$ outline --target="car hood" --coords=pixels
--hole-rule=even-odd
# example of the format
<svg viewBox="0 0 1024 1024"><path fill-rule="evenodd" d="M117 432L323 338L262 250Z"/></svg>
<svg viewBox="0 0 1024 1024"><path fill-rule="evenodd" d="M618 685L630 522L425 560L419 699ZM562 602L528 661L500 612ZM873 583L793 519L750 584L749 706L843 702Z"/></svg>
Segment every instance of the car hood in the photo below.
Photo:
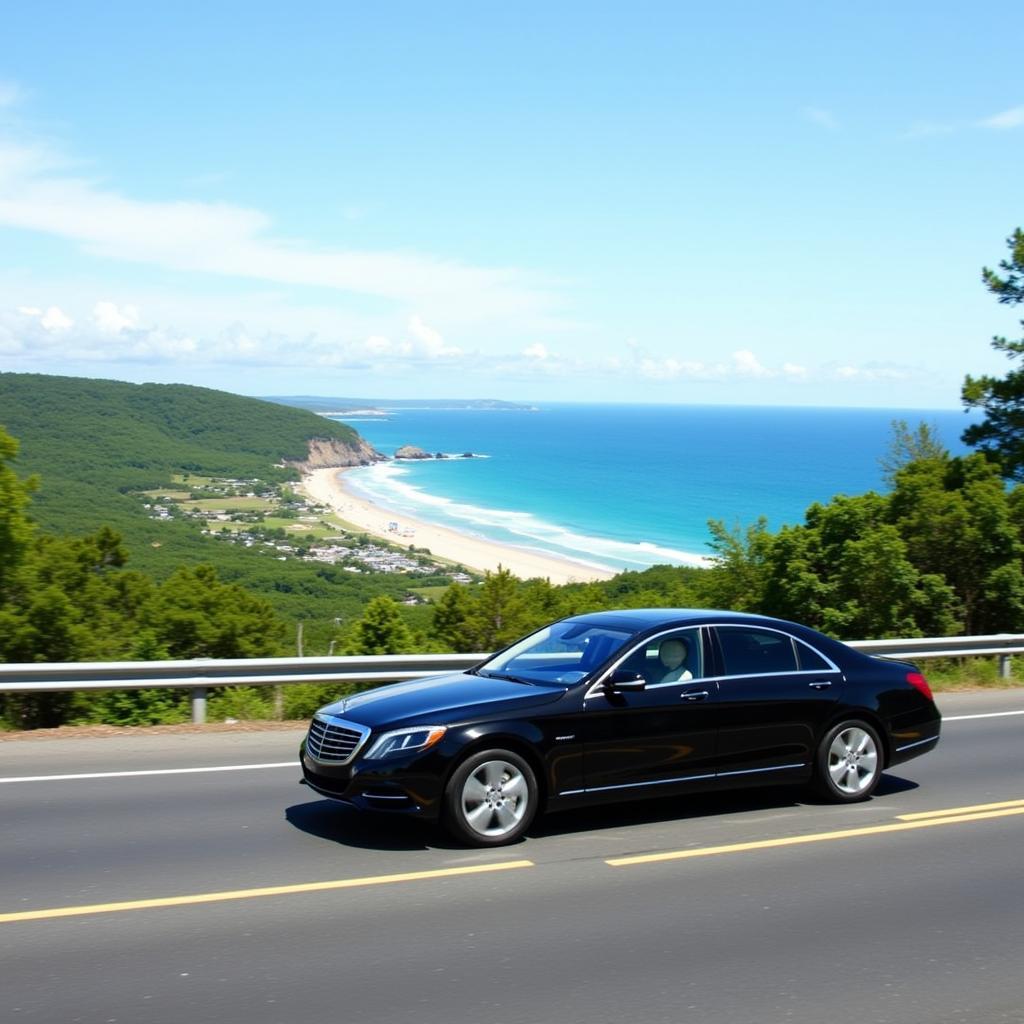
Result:
<svg viewBox="0 0 1024 1024"><path fill-rule="evenodd" d="M372 728L414 720L416 724L442 724L474 717L479 714L493 714L550 703L565 694L565 687L521 683L463 673L453 673L383 686L348 697L320 709L324 713L334 715Z"/></svg>

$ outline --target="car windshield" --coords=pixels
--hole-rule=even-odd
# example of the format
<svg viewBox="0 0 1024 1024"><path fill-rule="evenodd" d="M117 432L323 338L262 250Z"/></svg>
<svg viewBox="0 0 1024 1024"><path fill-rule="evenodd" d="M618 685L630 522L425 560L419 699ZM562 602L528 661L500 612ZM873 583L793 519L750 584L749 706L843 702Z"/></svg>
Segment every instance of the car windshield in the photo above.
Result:
<svg viewBox="0 0 1024 1024"><path fill-rule="evenodd" d="M479 675L497 677L509 677L527 682L552 683L570 685L588 676L624 645L633 634L629 631L599 626L589 623L568 620L549 625L525 638L482 665L478 670Z"/></svg>

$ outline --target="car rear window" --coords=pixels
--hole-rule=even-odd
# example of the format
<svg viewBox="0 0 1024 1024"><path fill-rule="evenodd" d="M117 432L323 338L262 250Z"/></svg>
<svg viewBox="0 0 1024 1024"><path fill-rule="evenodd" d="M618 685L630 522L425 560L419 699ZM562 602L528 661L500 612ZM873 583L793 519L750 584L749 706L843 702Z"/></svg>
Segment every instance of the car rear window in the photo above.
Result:
<svg viewBox="0 0 1024 1024"><path fill-rule="evenodd" d="M718 632L724 663L724 675L747 675L799 671L793 639L786 634L750 627L719 627Z"/></svg>

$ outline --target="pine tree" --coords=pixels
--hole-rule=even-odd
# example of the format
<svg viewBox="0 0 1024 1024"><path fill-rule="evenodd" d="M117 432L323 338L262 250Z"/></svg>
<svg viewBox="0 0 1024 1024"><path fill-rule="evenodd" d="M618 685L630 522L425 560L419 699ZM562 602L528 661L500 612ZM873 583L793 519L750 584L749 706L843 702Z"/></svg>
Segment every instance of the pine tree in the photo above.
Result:
<svg viewBox="0 0 1024 1024"><path fill-rule="evenodd" d="M354 624L347 647L347 653L354 655L377 655L409 653L413 645L410 630L402 618L398 605L392 598L383 595L374 598L366 606L362 618Z"/></svg>
<svg viewBox="0 0 1024 1024"><path fill-rule="evenodd" d="M962 390L962 399L965 407L982 409L985 414L984 420L967 428L962 436L965 443L976 447L1001 465L1005 477L1024 481L1024 367L1016 366L1001 378L988 375L978 377L966 376ZM999 267L1002 275L988 268L983 268L982 279L986 287L1003 304L1015 306L1024 303L1024 234L1019 227L1007 241L1011 256L1001 261ZM1013 340L997 336L991 342L992 348L1005 354L1012 361L1024 354L1024 338Z"/></svg>
<svg viewBox="0 0 1024 1024"><path fill-rule="evenodd" d="M452 584L447 588L435 607L433 615L433 628L435 636L451 650L460 653L469 653L474 650L468 641L467 630L467 623L472 611L472 600L466 587L459 584Z"/></svg>

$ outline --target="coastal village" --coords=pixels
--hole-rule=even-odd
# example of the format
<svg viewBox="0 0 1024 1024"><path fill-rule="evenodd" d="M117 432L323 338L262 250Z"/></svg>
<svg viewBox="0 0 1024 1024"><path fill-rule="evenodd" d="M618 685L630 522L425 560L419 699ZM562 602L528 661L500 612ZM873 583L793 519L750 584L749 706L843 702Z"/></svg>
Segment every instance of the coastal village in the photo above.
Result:
<svg viewBox="0 0 1024 1024"><path fill-rule="evenodd" d="M176 478L171 488L143 492L143 506L150 520L192 519L205 534L225 542L263 550L281 560L294 559L336 565L351 573L397 573L412 576L444 576L454 582L470 583L473 576L435 558L426 549L415 549L415 532L396 520L388 520L385 529L395 536L395 544L371 540L367 534L345 527L326 506L318 504L286 485L273 485L257 479L199 477L185 474Z"/></svg>

